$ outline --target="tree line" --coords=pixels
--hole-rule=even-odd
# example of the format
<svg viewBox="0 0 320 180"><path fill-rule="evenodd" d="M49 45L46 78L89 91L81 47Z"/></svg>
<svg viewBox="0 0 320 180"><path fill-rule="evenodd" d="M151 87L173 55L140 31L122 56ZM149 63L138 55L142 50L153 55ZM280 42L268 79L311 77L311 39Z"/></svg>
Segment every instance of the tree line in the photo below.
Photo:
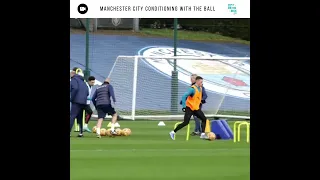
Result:
<svg viewBox="0 0 320 180"><path fill-rule="evenodd" d="M178 29L181 30L202 31L220 34L226 36L237 38L250 41L250 19L205 19L207 18L199 19L193 19L183 18L178 20ZM173 28L174 20L173 18L169 19L161 18L157 19L145 18L140 18L140 28L154 28L158 29L165 28Z"/></svg>

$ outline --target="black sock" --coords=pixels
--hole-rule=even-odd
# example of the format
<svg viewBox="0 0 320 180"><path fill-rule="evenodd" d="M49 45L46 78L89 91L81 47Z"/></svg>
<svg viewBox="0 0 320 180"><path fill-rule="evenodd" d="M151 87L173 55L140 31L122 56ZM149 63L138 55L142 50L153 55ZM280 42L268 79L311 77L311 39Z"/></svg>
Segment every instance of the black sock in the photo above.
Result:
<svg viewBox="0 0 320 180"><path fill-rule="evenodd" d="M91 119L91 115L93 114L86 114L85 121L86 124L88 124L90 119Z"/></svg>

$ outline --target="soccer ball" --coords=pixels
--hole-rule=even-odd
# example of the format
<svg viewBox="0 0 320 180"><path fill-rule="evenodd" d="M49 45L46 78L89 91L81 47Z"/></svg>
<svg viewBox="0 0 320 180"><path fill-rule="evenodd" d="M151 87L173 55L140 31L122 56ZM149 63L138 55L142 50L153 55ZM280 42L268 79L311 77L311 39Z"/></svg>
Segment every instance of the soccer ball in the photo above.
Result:
<svg viewBox="0 0 320 180"><path fill-rule="evenodd" d="M129 136L129 133L128 128L124 128L122 131L122 135L125 136Z"/></svg>
<svg viewBox="0 0 320 180"><path fill-rule="evenodd" d="M124 131L122 129L120 132L120 136L124 136Z"/></svg>
<svg viewBox="0 0 320 180"><path fill-rule="evenodd" d="M129 135L131 135L132 132L131 129L128 128Z"/></svg>
<svg viewBox="0 0 320 180"><path fill-rule="evenodd" d="M131 134L131 130L128 128L124 128L123 131L125 136L130 136Z"/></svg>
<svg viewBox="0 0 320 180"><path fill-rule="evenodd" d="M207 136L208 136L208 140L212 141L216 139L216 135L212 132L209 132Z"/></svg>
<svg viewBox="0 0 320 180"><path fill-rule="evenodd" d="M122 132L123 131L119 128L118 128L115 130L118 136L121 136Z"/></svg>
<svg viewBox="0 0 320 180"><path fill-rule="evenodd" d="M96 133L96 126L95 126L92 128L92 132L95 133Z"/></svg>
<svg viewBox="0 0 320 180"><path fill-rule="evenodd" d="M107 129L109 130L106 130L106 135L110 137L112 136L111 131L111 129Z"/></svg>
<svg viewBox="0 0 320 180"><path fill-rule="evenodd" d="M107 134L107 130L105 128L101 128L100 131L100 135L102 136L106 136Z"/></svg>

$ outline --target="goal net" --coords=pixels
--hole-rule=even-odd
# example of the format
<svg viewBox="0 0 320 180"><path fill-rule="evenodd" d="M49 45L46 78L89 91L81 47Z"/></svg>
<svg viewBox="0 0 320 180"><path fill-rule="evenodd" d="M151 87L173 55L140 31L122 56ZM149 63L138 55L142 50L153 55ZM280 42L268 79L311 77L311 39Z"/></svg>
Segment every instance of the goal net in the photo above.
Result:
<svg viewBox="0 0 320 180"><path fill-rule="evenodd" d="M179 56L175 57L155 56L148 57L144 56L118 56L109 74L117 99L116 109L119 114L126 119L141 119L159 120L181 119L183 115L181 108L180 102L183 95L190 86L191 82L190 78L191 74L196 74L203 77L203 82L207 95L206 103L201 107L207 117L233 118L242 119L250 119L250 70L249 57L224 57L220 56L207 58L185 56L183 57Z"/></svg>

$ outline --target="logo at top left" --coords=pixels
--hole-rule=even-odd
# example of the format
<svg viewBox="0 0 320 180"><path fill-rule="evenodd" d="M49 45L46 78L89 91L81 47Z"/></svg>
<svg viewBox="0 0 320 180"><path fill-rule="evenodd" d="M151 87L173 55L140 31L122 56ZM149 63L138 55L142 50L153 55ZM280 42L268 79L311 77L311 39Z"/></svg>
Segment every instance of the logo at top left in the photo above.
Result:
<svg viewBox="0 0 320 180"><path fill-rule="evenodd" d="M88 9L88 6L85 4L80 4L78 7L78 11L80 14L84 14L87 13Z"/></svg>

